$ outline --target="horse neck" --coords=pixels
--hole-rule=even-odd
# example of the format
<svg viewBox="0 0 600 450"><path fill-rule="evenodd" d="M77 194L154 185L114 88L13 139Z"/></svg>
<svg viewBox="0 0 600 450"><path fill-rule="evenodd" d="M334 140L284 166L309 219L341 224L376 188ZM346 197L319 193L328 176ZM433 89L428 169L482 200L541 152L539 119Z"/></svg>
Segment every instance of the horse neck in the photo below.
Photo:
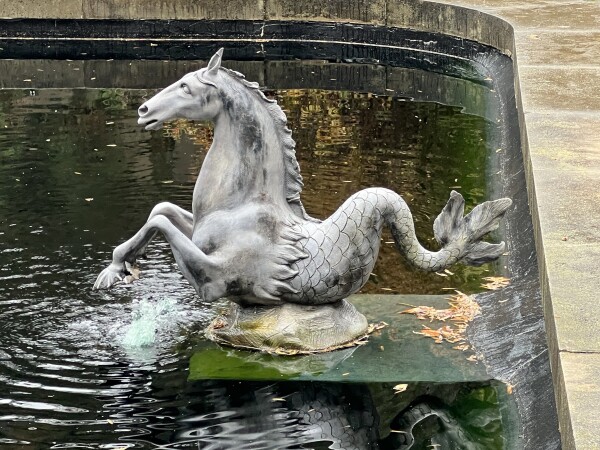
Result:
<svg viewBox="0 0 600 450"><path fill-rule="evenodd" d="M215 124L213 142L202 166L194 193L194 210L201 214L224 208L232 208L253 201L268 201L289 208L285 197L285 170L278 131L270 114L252 93L246 92L242 94L236 93L235 97L239 101L224 109L215 120Z"/></svg>

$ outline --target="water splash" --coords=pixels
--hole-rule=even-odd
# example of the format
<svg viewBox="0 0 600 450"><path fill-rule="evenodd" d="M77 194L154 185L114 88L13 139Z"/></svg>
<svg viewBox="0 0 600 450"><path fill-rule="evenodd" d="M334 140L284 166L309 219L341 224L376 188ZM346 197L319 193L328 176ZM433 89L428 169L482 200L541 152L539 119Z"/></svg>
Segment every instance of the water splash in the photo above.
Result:
<svg viewBox="0 0 600 450"><path fill-rule="evenodd" d="M132 313L132 322L125 326L126 330L121 339L121 345L127 349L132 349L152 346L155 342L159 329L169 326L168 322L169 317L176 309L175 307L177 303L174 299L169 298L165 298L157 301L147 300L142 300L135 304Z"/></svg>

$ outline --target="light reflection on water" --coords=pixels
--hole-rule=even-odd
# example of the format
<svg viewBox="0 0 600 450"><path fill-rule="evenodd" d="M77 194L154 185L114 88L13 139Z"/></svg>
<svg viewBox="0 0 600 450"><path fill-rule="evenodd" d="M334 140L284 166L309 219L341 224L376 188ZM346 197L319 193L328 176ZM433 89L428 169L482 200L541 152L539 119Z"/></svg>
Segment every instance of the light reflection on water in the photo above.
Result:
<svg viewBox="0 0 600 450"><path fill-rule="evenodd" d="M375 386L286 383L188 382L187 365L195 338L213 317L215 307L202 304L177 270L166 242L153 242L139 282L106 292L91 292L93 280L109 259L113 247L137 231L154 204L165 199L189 208L195 178L211 138L210 128L175 121L164 132L144 133L136 125L136 109L148 92L113 90L43 90L30 97L27 91L0 91L0 347L0 444L13 448L272 448L387 448L378 428L379 413L372 399ZM288 113L305 179L304 204L312 215L324 218L357 189L376 185L389 187L405 195L412 207L421 239L430 243L432 220L444 205L451 187L461 190L470 206L485 199L484 173L488 126L482 118L461 114L457 108L347 92L307 91L271 92ZM392 245L384 243L376 271L363 292L441 293L443 288L476 289L485 269L457 269L451 277L417 273L404 266ZM409 405L391 397L384 406L397 412ZM450 404L458 394L444 394ZM431 394L428 387L413 396Z"/></svg>

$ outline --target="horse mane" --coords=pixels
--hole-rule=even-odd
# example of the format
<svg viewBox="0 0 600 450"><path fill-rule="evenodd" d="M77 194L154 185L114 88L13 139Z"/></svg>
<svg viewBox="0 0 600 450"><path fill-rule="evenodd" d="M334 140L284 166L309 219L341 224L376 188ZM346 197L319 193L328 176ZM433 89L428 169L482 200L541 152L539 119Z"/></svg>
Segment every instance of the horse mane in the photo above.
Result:
<svg viewBox="0 0 600 450"><path fill-rule="evenodd" d="M292 137L292 133L287 124L287 117L279 105L276 100L267 98L261 90L258 83L248 81L243 74L234 70L221 67L219 69L242 84L257 96L263 102L266 109L275 124L280 139L283 156L285 171L285 179L286 199L293 212L299 217L305 220L320 222L318 220L311 217L307 214L301 201L300 196L303 186L303 180L300 172L300 168L296 156L295 146L296 144Z"/></svg>

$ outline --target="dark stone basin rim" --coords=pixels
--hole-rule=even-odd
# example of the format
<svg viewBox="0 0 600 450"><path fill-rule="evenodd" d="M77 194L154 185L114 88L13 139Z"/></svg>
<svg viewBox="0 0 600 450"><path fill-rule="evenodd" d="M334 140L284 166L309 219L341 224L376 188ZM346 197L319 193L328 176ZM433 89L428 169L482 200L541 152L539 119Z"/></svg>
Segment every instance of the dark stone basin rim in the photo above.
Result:
<svg viewBox="0 0 600 450"><path fill-rule="evenodd" d="M456 55L449 55L443 52L409 47L405 46L385 44L379 44L359 42L353 42L330 40L304 39L269 38L265 39L249 38L172 38L165 37L157 38L122 38L102 37L92 38L70 37L2 37L0 40L7 41L26 41L30 40L59 41L111 41L147 43L160 42L172 43L176 42L189 43L224 42L240 42L263 43L277 42L278 43L311 43L328 44L372 47L379 48L385 48L430 54L447 56L467 61L471 61L469 58Z"/></svg>
<svg viewBox="0 0 600 450"><path fill-rule="evenodd" d="M191 20L146 20L142 21L106 19L0 19L0 39L92 40L197 42L204 41L243 41L265 42L274 41L335 43L349 45L370 45L380 47L403 48L447 55L468 59L479 53L499 52L496 48L466 39L443 34L393 27L344 23L300 21Z"/></svg>

